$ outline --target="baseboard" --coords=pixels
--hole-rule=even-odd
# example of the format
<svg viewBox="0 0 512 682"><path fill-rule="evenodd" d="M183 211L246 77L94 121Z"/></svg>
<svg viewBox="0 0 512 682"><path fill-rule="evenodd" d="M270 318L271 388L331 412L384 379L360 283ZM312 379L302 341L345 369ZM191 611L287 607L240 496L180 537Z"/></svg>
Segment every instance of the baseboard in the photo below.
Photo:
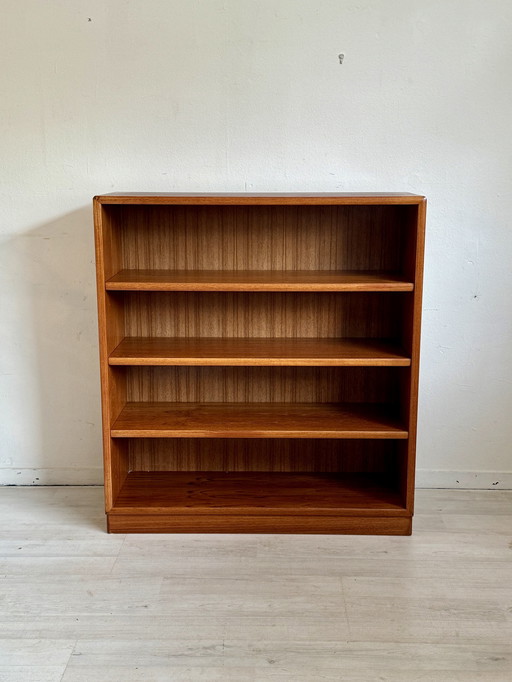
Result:
<svg viewBox="0 0 512 682"><path fill-rule="evenodd" d="M38 485L103 485L103 473L101 467L81 468L66 467L52 468L0 468L0 485L21 485L25 486ZM501 489L512 490L512 471L499 472L485 471L463 471L418 469L416 476L416 487L420 488L449 489Z"/></svg>
<svg viewBox="0 0 512 682"><path fill-rule="evenodd" d="M0 485L6 486L13 485L27 486L38 485L103 485L103 472L101 467L94 467L88 468L82 467L78 468L70 467L46 468L0 468Z"/></svg>
<svg viewBox="0 0 512 682"><path fill-rule="evenodd" d="M477 489L486 490L497 489L508 490L512 489L512 471L467 471L418 469L416 473L416 488L451 489Z"/></svg>

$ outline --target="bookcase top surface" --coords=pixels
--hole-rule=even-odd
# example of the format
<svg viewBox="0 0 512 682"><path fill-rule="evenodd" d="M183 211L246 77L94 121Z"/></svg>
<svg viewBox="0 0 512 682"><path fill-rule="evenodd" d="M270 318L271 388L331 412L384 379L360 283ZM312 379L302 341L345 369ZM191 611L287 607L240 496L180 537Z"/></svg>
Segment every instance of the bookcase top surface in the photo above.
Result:
<svg viewBox="0 0 512 682"><path fill-rule="evenodd" d="M94 201L101 204L125 204L156 205L160 204L193 205L333 205L412 204L419 204L425 201L425 196L409 193L171 193L118 192L95 196Z"/></svg>

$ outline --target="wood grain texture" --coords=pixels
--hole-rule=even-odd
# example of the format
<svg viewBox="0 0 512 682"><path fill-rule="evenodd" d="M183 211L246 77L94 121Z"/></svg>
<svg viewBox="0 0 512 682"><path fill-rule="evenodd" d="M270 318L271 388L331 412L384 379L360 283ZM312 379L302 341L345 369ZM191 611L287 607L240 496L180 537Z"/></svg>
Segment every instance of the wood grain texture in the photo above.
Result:
<svg viewBox="0 0 512 682"><path fill-rule="evenodd" d="M109 355L121 341L124 335L124 302L115 295L108 295L105 290L105 279L110 276L119 269L120 252L114 238L108 211L104 211L99 202L95 201L93 207L95 238L96 272L99 342L102 414L103 452L105 483L105 500L106 510L110 509L128 471L128 460L122 445L114 444L110 437L110 424L118 415L126 401L126 377L124 373L110 367L108 361Z"/></svg>
<svg viewBox="0 0 512 682"><path fill-rule="evenodd" d="M369 474L356 474L237 472L130 472L115 502L115 513L162 513L183 515L192 514L286 515L303 514L350 514L356 511L358 515L403 515L407 512L401 504L399 496L381 477Z"/></svg>
<svg viewBox="0 0 512 682"><path fill-rule="evenodd" d="M237 193L233 194L225 193L210 193L206 195L199 193L142 193L127 192L125 193L110 193L96 196L94 200L102 204L151 205L273 205L281 206L286 205L384 205L417 204L423 200L423 196L410 193Z"/></svg>
<svg viewBox="0 0 512 682"><path fill-rule="evenodd" d="M194 516L155 514L142 513L138 514L119 514L111 512L107 514L108 533L268 533L313 535L330 534L361 535L412 535L412 519L408 517L388 516L384 517L374 516L342 516L338 515L328 516L306 515L273 516L199 515Z"/></svg>
<svg viewBox="0 0 512 682"><path fill-rule="evenodd" d="M149 403L128 403L112 425L111 436L117 438L169 437L174 438L303 438L385 438L406 439L408 433L391 414L388 406L357 404L335 404L331 403L311 404L271 403Z"/></svg>
<svg viewBox="0 0 512 682"><path fill-rule="evenodd" d="M197 337L179 338L157 337L125 337L109 356L109 365L134 365L171 366L176 365L265 366L410 366L410 360L396 345L384 340L364 339L350 339L256 338L219 338Z"/></svg>
<svg viewBox="0 0 512 682"><path fill-rule="evenodd" d="M263 469L263 475L308 475L353 473L379 475L382 486L393 480L392 489L408 509L396 533L409 533L413 501L425 199L415 194L170 195L122 194L95 197L106 492L107 511L135 470L156 476L190 470L235 471L244 475ZM331 519L333 532L349 532L358 526L362 512L352 526ZM172 532L170 517L157 525ZM144 527L140 519L131 518L133 529Z"/></svg>
<svg viewBox="0 0 512 682"><path fill-rule="evenodd" d="M409 206L207 206L112 206L108 208L123 270L216 271L306 271L299 277L307 277L308 270L316 278L315 271L327 271L326 284L338 275L337 271L381 271L395 273L402 272ZM256 273L246 277L258 277Z"/></svg>
<svg viewBox="0 0 512 682"><path fill-rule="evenodd" d="M205 270L123 269L106 281L106 289L114 291L316 291L320 292L331 291L412 291L415 286L402 275L381 271L295 270Z"/></svg>
<svg viewBox="0 0 512 682"><path fill-rule="evenodd" d="M287 402L291 403L330 402L385 403L398 409L400 401L400 377L404 375L404 382L408 379L408 368L380 367L211 367L194 366L190 367L179 366L171 367L132 366L125 368L112 368L125 373L127 378L127 400L133 402L195 402L244 403Z"/></svg>
<svg viewBox="0 0 512 682"><path fill-rule="evenodd" d="M357 439L260 439L144 438L115 439L128 447L130 471L200 471L307 472L369 473L386 475L389 480L397 480L397 470L402 448L406 441L390 439L361 440Z"/></svg>
<svg viewBox="0 0 512 682"><path fill-rule="evenodd" d="M402 490L406 492L407 506L412 513L414 505L416 454L417 422L420 358L420 344L424 258L426 215L426 201L424 198L415 209L409 209L409 220L407 232L409 236L404 253L404 272L414 275L415 288L413 292L405 302L403 310L404 330L403 338L404 344L411 356L411 365L408 385L402 385L402 413L409 426L409 438L407 446L407 454L403 459L402 472Z"/></svg>
<svg viewBox="0 0 512 682"><path fill-rule="evenodd" d="M108 436L109 440L108 444L109 462L110 463L108 480L111 490L111 497L105 511L109 511L112 507L119 491L121 488L130 470L129 449L128 443L121 439L114 439L110 437L110 430Z"/></svg>
<svg viewBox="0 0 512 682"><path fill-rule="evenodd" d="M155 292L151 293L124 293L125 307L125 336L178 337L307 338L371 338L395 340L401 343L403 309L411 294L399 293L264 293L242 292L232 293L212 292L204 293L184 292L166 293Z"/></svg>

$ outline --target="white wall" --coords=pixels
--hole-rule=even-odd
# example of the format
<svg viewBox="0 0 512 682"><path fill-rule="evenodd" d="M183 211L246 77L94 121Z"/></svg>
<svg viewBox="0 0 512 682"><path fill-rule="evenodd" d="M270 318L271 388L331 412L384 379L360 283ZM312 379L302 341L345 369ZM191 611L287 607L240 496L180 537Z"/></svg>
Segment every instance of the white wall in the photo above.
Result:
<svg viewBox="0 0 512 682"><path fill-rule="evenodd" d="M415 191L429 198L418 455L419 484L512 488L512 313L511 145L512 5L508 0L248 0L88 0L3 0L0 42L0 216L1 246L0 281L0 481L7 483L84 483L101 481L100 417L91 196L108 191Z"/></svg>

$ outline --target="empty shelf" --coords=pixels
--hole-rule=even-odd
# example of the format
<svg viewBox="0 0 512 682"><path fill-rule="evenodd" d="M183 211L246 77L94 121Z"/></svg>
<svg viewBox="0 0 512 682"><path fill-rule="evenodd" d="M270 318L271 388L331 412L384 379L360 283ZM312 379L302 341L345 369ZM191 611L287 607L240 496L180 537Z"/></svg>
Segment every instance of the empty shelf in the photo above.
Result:
<svg viewBox="0 0 512 682"><path fill-rule="evenodd" d="M376 404L298 403L150 403L140 402L126 404L111 429L111 437L169 437L232 438L383 438L406 439L409 433L401 427L396 417L390 416L390 407Z"/></svg>
<svg viewBox="0 0 512 682"><path fill-rule="evenodd" d="M332 270L282 271L260 270L243 271L203 270L137 270L122 270L105 282L106 289L116 291L320 291L413 291L413 283L398 274L376 271L340 271Z"/></svg>
<svg viewBox="0 0 512 682"><path fill-rule="evenodd" d="M291 513L296 514L324 514L353 513L371 515L406 513L399 495L390 485L385 477L374 474L245 472L135 472L129 473L116 499L113 511L117 513L208 514L263 514L270 515Z"/></svg>
<svg viewBox="0 0 512 682"><path fill-rule="evenodd" d="M385 340L357 338L348 339L322 338L172 338L150 337L126 337L110 355L109 365L206 365L229 366L410 366L410 359L398 347Z"/></svg>

